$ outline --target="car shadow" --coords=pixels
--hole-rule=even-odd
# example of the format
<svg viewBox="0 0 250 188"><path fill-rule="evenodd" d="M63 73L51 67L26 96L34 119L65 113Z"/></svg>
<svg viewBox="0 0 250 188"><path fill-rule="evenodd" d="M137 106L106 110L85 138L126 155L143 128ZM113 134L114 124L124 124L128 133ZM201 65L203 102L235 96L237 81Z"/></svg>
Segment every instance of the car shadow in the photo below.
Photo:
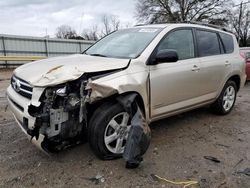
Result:
<svg viewBox="0 0 250 188"><path fill-rule="evenodd" d="M149 125L152 132L152 139L156 138L160 139L164 137L161 133L165 132L167 134L166 130L170 129L173 129L177 131L184 128L188 121L191 125L195 126L196 119L201 119L205 116L210 116L210 117L215 116L217 115L212 114L209 109L208 107L203 107L187 112L185 112L181 114L173 116L160 120L154 122ZM94 156L89 146L88 142L84 143L80 143L82 144L72 146L57 153L51 155L54 159L54 157L65 158L62 156L72 155L72 156L76 154L77 152L80 156L84 154L86 157L86 154L90 158ZM75 154L70 154L73 153Z"/></svg>
<svg viewBox="0 0 250 188"><path fill-rule="evenodd" d="M196 120L194 119L199 119L203 117L204 116L217 116L213 114L212 114L209 108L207 107L204 107L196 109L186 112L176 115L159 120L154 122L150 124L150 127L152 131L157 131L157 130L161 131L161 129L166 129L170 128L175 127L176 129L181 128L188 122L191 122Z"/></svg>

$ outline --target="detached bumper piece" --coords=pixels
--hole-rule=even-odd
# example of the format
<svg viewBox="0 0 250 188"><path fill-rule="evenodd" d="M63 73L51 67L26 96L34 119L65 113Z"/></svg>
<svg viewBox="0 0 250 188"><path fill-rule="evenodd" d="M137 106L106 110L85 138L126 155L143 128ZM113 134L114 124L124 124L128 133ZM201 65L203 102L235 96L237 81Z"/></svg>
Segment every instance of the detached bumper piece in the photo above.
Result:
<svg viewBox="0 0 250 188"><path fill-rule="evenodd" d="M125 149L123 155L124 160L125 158L126 164L126 168L133 169L133 168L137 168L143 160L143 156L146 152L150 144L151 137L151 133L150 129L140 108L136 101L137 94L133 94L128 96L118 98L118 101L124 106L125 110L129 113L132 118L131 123L131 127L125 147Z"/></svg>

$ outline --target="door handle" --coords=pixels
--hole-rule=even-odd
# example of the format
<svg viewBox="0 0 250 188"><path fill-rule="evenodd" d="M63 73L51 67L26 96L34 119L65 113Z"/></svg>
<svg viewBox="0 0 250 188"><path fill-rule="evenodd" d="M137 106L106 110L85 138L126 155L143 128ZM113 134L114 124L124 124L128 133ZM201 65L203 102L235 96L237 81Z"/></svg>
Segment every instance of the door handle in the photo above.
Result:
<svg viewBox="0 0 250 188"><path fill-rule="evenodd" d="M196 65L195 64L191 70L194 71L199 71L201 69Z"/></svg>
<svg viewBox="0 0 250 188"><path fill-rule="evenodd" d="M230 66L232 64L228 61L225 61L225 66Z"/></svg>

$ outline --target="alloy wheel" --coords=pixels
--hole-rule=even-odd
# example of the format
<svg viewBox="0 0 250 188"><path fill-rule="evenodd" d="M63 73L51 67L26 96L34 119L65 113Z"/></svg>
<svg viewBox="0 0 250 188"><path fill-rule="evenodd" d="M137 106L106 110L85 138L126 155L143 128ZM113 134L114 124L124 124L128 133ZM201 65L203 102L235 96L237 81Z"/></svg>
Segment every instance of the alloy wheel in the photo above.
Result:
<svg viewBox="0 0 250 188"><path fill-rule="evenodd" d="M124 152L125 146L128 136L129 131L131 126L130 123L130 117L128 113L126 112L121 112L112 118L108 124L105 130L104 137L104 141L105 145L109 151L115 154L121 154Z"/></svg>

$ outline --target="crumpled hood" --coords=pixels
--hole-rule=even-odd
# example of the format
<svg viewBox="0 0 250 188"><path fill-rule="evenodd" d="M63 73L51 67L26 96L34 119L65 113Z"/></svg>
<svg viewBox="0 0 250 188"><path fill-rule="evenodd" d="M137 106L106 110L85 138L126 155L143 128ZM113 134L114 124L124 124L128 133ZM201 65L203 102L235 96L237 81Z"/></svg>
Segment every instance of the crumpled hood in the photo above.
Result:
<svg viewBox="0 0 250 188"><path fill-rule="evenodd" d="M14 74L18 77L28 82L33 86L41 87L57 85L69 81L76 80L85 73L93 72L97 72L117 69L124 68L128 65L129 61L128 59L121 59L101 57L85 55L81 54L76 54L78 55L74 55L58 57L41 60L26 64L21 66L14 71Z"/></svg>

